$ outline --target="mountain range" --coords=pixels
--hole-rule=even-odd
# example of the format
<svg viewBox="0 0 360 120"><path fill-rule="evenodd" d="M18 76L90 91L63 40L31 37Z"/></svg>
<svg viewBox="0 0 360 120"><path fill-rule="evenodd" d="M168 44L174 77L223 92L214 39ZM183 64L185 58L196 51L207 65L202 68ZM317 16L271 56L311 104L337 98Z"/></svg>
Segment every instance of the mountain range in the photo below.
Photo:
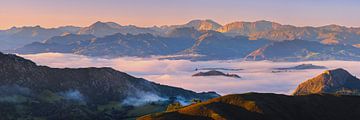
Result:
<svg viewBox="0 0 360 120"><path fill-rule="evenodd" d="M137 57L165 55L169 59L215 60L220 59L270 60L277 61L329 60L359 60L360 32L360 28L352 28L335 25L331 25L319 27L298 27L290 25L284 25L277 23L268 21L244 22L235 22L224 25L219 24L211 20L194 20L182 25L157 26L151 27L139 27L132 25L123 26L113 22L97 22L87 27L75 27L71 26L46 29L39 26L31 27L12 28L7 30L0 31L0 36L1 50L10 53L19 53L24 54L50 52L72 53L84 55L104 57L137 56ZM56 40L58 42L48 42Z"/></svg>
<svg viewBox="0 0 360 120"><path fill-rule="evenodd" d="M73 119L77 118L82 119L92 119L96 118L101 119L122 119L135 117L157 111L158 112L166 109L167 104L169 104L173 101L189 102L193 99L205 100L220 96L213 92L196 93L185 89L162 85L139 78L134 77L125 73L109 68L66 68L62 69L36 65L34 62L14 55L0 53L0 112L3 119Z"/></svg>

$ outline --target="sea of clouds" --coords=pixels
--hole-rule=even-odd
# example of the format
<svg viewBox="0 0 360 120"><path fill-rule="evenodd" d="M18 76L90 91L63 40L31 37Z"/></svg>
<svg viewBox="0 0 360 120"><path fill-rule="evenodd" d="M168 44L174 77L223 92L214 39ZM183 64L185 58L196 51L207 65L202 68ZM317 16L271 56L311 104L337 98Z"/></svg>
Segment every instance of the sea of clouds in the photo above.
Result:
<svg viewBox="0 0 360 120"><path fill-rule="evenodd" d="M339 68L344 68L354 75L359 76L360 74L360 62L350 61L318 61L296 62L275 62L265 61L247 62L235 60L227 61L202 61L174 60L160 60L153 58L144 58L124 57L111 59L97 58L71 54L51 53L43 53L41 54L19 55L35 62L40 65L46 65L52 67L62 68L97 67L111 67L117 70L128 73L136 77L141 77L151 81L163 84L180 87L198 92L207 91L214 91L223 95L226 94L252 92L274 93L285 94L291 94L298 84L323 72L323 69L313 70L303 70L287 72L274 73L272 72L273 68L296 66L305 63L310 63L316 65L326 66L330 69ZM214 77L193 77L190 75L197 73L196 68L213 68L211 67L222 68L245 69L240 71L223 71L226 73L235 73L242 77L241 79L236 78L222 77L218 76Z"/></svg>

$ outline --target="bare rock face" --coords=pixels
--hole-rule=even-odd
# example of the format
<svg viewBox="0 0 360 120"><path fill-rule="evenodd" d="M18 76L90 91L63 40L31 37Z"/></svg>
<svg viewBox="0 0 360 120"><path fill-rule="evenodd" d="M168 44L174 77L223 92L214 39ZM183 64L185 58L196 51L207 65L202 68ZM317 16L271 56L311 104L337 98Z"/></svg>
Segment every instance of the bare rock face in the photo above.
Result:
<svg viewBox="0 0 360 120"><path fill-rule="evenodd" d="M330 93L334 94L359 95L358 89L359 91L360 87L360 80L345 70L340 68L339 69L329 70L328 70L321 74L313 78L308 80L305 82L300 84L294 92L293 94L296 95L317 94L318 93Z"/></svg>

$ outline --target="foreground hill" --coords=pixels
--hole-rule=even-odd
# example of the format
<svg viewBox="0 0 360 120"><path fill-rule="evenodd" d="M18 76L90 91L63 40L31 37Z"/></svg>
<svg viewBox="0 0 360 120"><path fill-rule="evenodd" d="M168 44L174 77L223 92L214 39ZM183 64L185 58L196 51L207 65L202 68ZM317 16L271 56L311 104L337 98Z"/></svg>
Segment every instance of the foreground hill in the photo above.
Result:
<svg viewBox="0 0 360 120"><path fill-rule="evenodd" d="M229 95L217 98L215 98L205 102L195 104L181 108L177 110L154 114L141 117L139 120L213 120L211 119L220 120L295 120L352 120L360 118L360 97L356 96L339 96L323 94L319 95L290 96L274 94L256 93L250 93L246 94L241 94Z"/></svg>
<svg viewBox="0 0 360 120"><path fill-rule="evenodd" d="M360 79L359 79L352 75L350 73L343 69L336 69L332 70L328 70L313 78L308 80L303 83L300 84L294 92L293 94L296 95L304 95L309 94L326 93L338 94L353 95L360 95L359 88L360 90Z"/></svg>
<svg viewBox="0 0 360 120"><path fill-rule="evenodd" d="M114 70L110 68L80 68L76 69L64 68L66 69L51 68L44 66L38 66L33 62L14 55L0 54L0 112L3 119L23 119L27 118L32 119L36 118L49 119L65 119L72 118L87 119L102 118L121 119L163 110L167 105L170 98L181 98L182 101L189 101L192 99L202 99L204 100L219 96L215 93L197 93L179 88L162 85L145 80L141 78L136 78L125 73ZM137 109L139 107L146 110L135 112L129 112ZM143 108L140 106L146 106Z"/></svg>

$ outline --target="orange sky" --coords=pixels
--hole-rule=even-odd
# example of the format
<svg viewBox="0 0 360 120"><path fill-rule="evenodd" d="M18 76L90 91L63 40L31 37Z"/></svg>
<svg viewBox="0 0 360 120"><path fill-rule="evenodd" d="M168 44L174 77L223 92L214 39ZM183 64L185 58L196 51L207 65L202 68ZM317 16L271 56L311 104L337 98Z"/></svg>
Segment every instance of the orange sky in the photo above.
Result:
<svg viewBox="0 0 360 120"><path fill-rule="evenodd" d="M97 21L112 21L124 25L131 24L141 26L166 25L173 24L182 24L194 19L212 19L222 24L237 21L245 21L268 20L286 24L290 24L302 26L310 25L313 26L318 26L330 24L336 24L356 27L360 26L360 16L357 15L360 10L360 1L354 0L348 0L344 1L340 0L304 0L300 1L278 0L188 0L2 0L0 6L0 29L6 29L15 26L29 26L40 25L44 27L52 27L68 25L83 26L89 25Z"/></svg>

